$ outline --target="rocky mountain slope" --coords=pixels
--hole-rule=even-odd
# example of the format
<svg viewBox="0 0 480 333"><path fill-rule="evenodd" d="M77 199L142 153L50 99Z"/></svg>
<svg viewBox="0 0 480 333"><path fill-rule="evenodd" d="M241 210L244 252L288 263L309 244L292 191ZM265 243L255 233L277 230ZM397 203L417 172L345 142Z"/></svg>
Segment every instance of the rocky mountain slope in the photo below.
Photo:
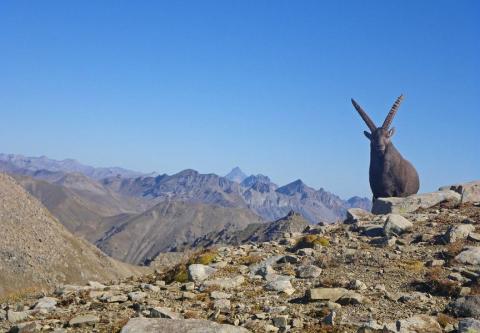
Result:
<svg viewBox="0 0 480 333"><path fill-rule="evenodd" d="M91 279L112 279L133 274L137 269L115 261L108 257L95 247L83 240L76 238L69 232L34 198L30 195L12 178L0 172L0 228L1 232L0 243L0 296L13 292L17 293L30 288L39 288L51 286L60 283L74 283L85 282Z"/></svg>
<svg viewBox="0 0 480 333"><path fill-rule="evenodd" d="M97 246L105 252L113 257L123 261L135 264L140 264L154 257L160 252L167 252L173 250L178 250L190 244L197 238L210 232L215 232L223 229L236 230L246 227L249 223L262 223L261 219L250 211L242 208L225 207L200 203L189 203L178 201L165 201L142 213L115 225L105 233L104 237L96 242Z"/></svg>
<svg viewBox="0 0 480 333"><path fill-rule="evenodd" d="M0 302L0 330L11 331L103 332L244 332L441 333L446 332L469 333L480 332L480 202L480 182L476 187L462 188L460 193L445 191L420 195L404 199L385 199L381 206L385 213L374 215L360 209L351 209L345 223L322 226L309 226L301 232L285 232L279 239L262 242L251 242L238 246L224 246L178 256L174 266L174 258L166 258L169 262L163 269L143 276L104 284L95 283L59 288L55 294L43 295L33 293Z"/></svg>
<svg viewBox="0 0 480 333"><path fill-rule="evenodd" d="M238 167L234 167L226 176L225 174L225 178L231 181L238 182L236 183L241 183L243 180L247 178L247 175Z"/></svg>
<svg viewBox="0 0 480 333"><path fill-rule="evenodd" d="M130 215L138 214L150 207L150 203L137 198L124 197L103 187L97 182L80 174L66 174L54 182L50 182L25 176L13 175L17 182L44 205L67 229L76 235L81 236L92 242L101 238L114 221L120 221L125 214Z"/></svg>

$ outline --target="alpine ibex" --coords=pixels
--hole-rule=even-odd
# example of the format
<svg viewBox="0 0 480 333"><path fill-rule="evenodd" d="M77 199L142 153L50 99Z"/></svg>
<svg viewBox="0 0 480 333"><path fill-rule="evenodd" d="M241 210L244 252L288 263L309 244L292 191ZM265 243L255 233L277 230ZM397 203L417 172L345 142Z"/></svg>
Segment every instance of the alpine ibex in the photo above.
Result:
<svg viewBox="0 0 480 333"><path fill-rule="evenodd" d="M370 140L370 157L369 180L374 199L381 197L405 197L418 192L419 188L419 177L417 172L411 163L402 157L391 141L391 138L395 132L395 128L388 129L403 99L403 95L400 95L393 105L382 126L377 128L375 124L361 107L352 98L352 104L365 122L371 132L364 131L365 136Z"/></svg>

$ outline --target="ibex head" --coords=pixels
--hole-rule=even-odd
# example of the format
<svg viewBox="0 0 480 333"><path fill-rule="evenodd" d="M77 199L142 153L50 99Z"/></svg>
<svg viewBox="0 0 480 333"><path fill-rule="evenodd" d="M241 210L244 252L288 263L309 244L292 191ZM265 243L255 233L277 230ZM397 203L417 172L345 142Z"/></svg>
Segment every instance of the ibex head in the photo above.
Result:
<svg viewBox="0 0 480 333"><path fill-rule="evenodd" d="M375 124L362 108L358 105L354 99L352 99L352 103L355 108L367 125L371 132L364 131L365 136L370 140L372 150L379 152L384 152L386 147L390 142L391 137L395 134L395 128L393 127L389 129L395 115L404 97L400 95L395 102L392 107L390 111L387 115L381 127L377 128Z"/></svg>

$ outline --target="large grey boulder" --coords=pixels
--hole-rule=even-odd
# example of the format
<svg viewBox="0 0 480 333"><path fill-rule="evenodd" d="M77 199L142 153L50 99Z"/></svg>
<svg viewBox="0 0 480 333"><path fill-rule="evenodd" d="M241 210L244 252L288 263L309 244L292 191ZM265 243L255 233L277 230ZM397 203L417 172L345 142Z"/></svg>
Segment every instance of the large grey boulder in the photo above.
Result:
<svg viewBox="0 0 480 333"><path fill-rule="evenodd" d="M192 319L182 319L178 320L159 318L133 318L128 321L128 323L122 328L121 333L156 333L160 332L179 333L249 333L247 329L230 325L223 325L208 320Z"/></svg>
<svg viewBox="0 0 480 333"><path fill-rule="evenodd" d="M462 317L471 317L475 319L480 319L480 296L476 295L477 296L467 296L459 298L451 305L452 312L457 316Z"/></svg>
<svg viewBox="0 0 480 333"><path fill-rule="evenodd" d="M465 264L476 265L480 265L480 247L470 247L463 251L455 257L456 260L461 262Z"/></svg>
<svg viewBox="0 0 480 333"><path fill-rule="evenodd" d="M443 202L447 201L456 203L460 203L461 195L455 191L449 190L441 191L413 195L403 198L395 197L383 198L379 198L374 201L372 209L372 213L377 214L391 214L389 213L401 214L410 213L415 211L420 208L429 208Z"/></svg>
<svg viewBox="0 0 480 333"><path fill-rule="evenodd" d="M480 180L470 182L461 184L456 184L442 187L438 190L452 190L460 194L462 203L471 202L480 202Z"/></svg>
<svg viewBox="0 0 480 333"><path fill-rule="evenodd" d="M390 236L400 235L409 230L413 227L413 223L408 220L402 216L397 214L389 214L385 223L383 229L385 236L392 237Z"/></svg>

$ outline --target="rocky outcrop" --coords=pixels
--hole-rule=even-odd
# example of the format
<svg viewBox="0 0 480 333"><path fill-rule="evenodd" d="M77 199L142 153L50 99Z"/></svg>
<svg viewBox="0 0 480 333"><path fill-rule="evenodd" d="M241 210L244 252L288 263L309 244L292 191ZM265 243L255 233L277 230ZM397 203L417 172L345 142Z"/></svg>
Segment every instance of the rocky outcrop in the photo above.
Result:
<svg viewBox="0 0 480 333"><path fill-rule="evenodd" d="M389 198L379 198L374 201L372 209L372 213L377 214L387 214L391 213L400 214L404 214L413 212L421 208L428 208L447 201L455 203L459 203L461 199L461 195L454 191L448 190L440 191L435 192L411 195L411 196L404 198L395 197Z"/></svg>

